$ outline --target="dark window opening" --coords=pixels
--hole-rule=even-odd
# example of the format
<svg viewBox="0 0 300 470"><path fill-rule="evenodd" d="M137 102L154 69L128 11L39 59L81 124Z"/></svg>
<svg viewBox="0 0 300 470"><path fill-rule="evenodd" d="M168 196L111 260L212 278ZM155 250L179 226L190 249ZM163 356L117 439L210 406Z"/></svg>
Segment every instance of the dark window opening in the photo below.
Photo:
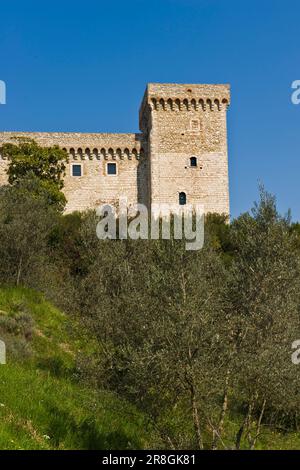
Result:
<svg viewBox="0 0 300 470"><path fill-rule="evenodd" d="M195 157L191 157L190 160L190 166L193 167L197 167L197 158Z"/></svg>
<svg viewBox="0 0 300 470"><path fill-rule="evenodd" d="M180 192L179 195L179 205L185 205L186 203L186 193L182 192Z"/></svg>
<svg viewBox="0 0 300 470"><path fill-rule="evenodd" d="M110 175L116 175L117 173L116 163L108 163L107 166L107 174Z"/></svg>
<svg viewBox="0 0 300 470"><path fill-rule="evenodd" d="M82 169L81 165L77 164L79 165L74 164L76 165L72 165L72 176L77 177L81 177L82 175Z"/></svg>

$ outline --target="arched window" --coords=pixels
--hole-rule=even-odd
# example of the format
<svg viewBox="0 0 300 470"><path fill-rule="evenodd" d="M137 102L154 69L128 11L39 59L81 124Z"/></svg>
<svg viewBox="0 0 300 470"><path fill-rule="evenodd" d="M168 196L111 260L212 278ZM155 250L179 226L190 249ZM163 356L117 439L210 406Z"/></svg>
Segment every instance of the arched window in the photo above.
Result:
<svg viewBox="0 0 300 470"><path fill-rule="evenodd" d="M186 193L184 192L180 192L179 195L179 205L185 205L186 203Z"/></svg>
<svg viewBox="0 0 300 470"><path fill-rule="evenodd" d="M190 160L190 166L193 167L197 167L197 158L195 157L191 157Z"/></svg>

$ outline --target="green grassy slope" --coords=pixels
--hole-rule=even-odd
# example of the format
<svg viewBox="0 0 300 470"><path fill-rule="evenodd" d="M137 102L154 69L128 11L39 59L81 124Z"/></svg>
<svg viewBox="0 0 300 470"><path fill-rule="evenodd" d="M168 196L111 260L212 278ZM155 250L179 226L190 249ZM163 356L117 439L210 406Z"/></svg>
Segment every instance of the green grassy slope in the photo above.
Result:
<svg viewBox="0 0 300 470"><path fill-rule="evenodd" d="M77 384L72 378L75 353L82 346L74 333L66 316L54 307L36 292L21 288L1 288L0 293L0 337L8 343L7 365L0 365L0 449L109 449L146 448L151 446L152 431L148 428L145 418L132 406L110 393L93 391Z"/></svg>
<svg viewBox="0 0 300 470"><path fill-rule="evenodd" d="M74 364L77 351L83 352L94 345L84 343L76 336L76 326L60 311L44 299L42 295L34 291L22 288L0 288L0 339L4 339L8 346L7 365L0 365L0 449L126 449L153 448L161 445L159 439L150 427L145 416L134 407L112 393L96 391L78 384L74 378ZM300 449L300 436L296 433L285 433L273 432L264 425L256 449ZM240 418L225 421L226 434L232 439L223 438L225 446L230 448L239 427ZM178 426L175 409L166 419L169 428Z"/></svg>

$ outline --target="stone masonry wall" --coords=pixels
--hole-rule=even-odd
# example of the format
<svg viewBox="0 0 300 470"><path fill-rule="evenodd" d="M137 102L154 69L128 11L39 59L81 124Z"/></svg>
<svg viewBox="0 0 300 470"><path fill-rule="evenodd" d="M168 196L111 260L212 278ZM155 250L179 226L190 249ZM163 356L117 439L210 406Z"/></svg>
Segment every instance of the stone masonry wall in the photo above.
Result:
<svg viewBox="0 0 300 470"><path fill-rule="evenodd" d="M151 203L165 203L178 204L180 192L185 192L188 203L200 203L204 205L205 212L229 213L227 142L226 113L230 98L229 93L229 87L225 85L189 85L149 84L143 102L140 115L141 125L148 129L149 141L149 153L151 181ZM193 167L190 161L190 157L196 157L197 166Z"/></svg>
<svg viewBox="0 0 300 470"><path fill-rule="evenodd" d="M12 142L17 136L32 138L43 146L57 145L66 149L69 155L69 163L66 171L64 191L68 201L66 211L83 210L105 203L117 204L120 197L127 197L129 204L140 202L149 205L156 203L178 204L179 192L185 192L188 203L202 203L206 212L229 213L227 141L226 113L230 100L229 85L204 85L148 84L140 109L140 134L37 133L9 132L0 132L0 146L6 142ZM0 156L0 184L7 184L6 168L9 163ZM117 164L117 175L107 175L107 165L110 161ZM81 164L82 176L78 177L72 176L72 164ZM190 157L196 157L197 166L191 166Z"/></svg>
<svg viewBox="0 0 300 470"><path fill-rule="evenodd" d="M148 199L148 184L146 156L141 134L94 134L72 133L37 133L3 132L0 136L0 146L5 142L14 142L15 137L25 137L34 139L39 144L43 146L57 145L66 149L69 155L69 159L64 180L64 190L67 200L66 212L71 212L77 210L81 211L105 203L117 204L120 196L126 196L129 204L136 204L138 200L146 203ZM7 180L6 170L8 162L0 157L0 184L5 184ZM72 164L80 164L82 168L82 177L72 177ZM115 162L117 166L117 175L107 175L107 166L108 162Z"/></svg>

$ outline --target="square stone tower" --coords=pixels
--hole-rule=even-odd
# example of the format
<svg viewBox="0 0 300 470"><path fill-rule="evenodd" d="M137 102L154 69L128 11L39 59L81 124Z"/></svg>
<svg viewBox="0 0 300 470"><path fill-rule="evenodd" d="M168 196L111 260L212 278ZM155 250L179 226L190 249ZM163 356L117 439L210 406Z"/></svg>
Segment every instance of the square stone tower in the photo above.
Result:
<svg viewBox="0 0 300 470"><path fill-rule="evenodd" d="M1 146L5 143L16 143L16 137L20 137L34 139L39 145L47 147L57 145L64 148L69 157L64 183L64 190L67 200L66 212L78 211L95 208L100 205L108 203L118 207L120 198L126 197L130 206L140 203L146 204L153 211L154 205L166 204L175 208L185 204L203 204L205 213L212 212L229 214L227 139L226 116L230 98L230 90L228 85L175 84L155 84L149 83L146 89L140 110L140 125L141 133L96 133L0 132L0 185L7 184L7 174L8 160L1 155Z"/></svg>
<svg viewBox="0 0 300 470"><path fill-rule="evenodd" d="M157 84L149 83L146 89L140 110L140 128L147 143L148 155L149 205L166 203L171 204L199 203L204 205L204 213L213 212L229 214L229 194L226 113L230 100L230 85L172 84Z"/></svg>

